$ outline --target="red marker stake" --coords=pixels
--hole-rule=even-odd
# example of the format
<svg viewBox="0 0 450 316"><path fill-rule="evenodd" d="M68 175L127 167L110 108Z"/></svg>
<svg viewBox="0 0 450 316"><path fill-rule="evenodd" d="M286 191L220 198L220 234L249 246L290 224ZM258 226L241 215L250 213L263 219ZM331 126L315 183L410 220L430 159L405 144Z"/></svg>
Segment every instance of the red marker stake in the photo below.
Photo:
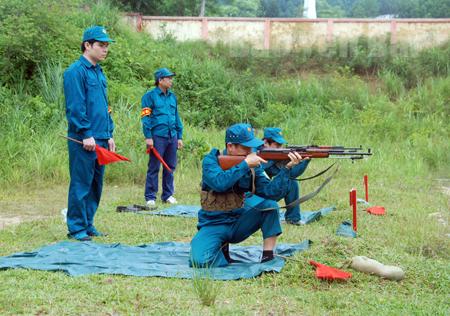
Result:
<svg viewBox="0 0 450 316"><path fill-rule="evenodd" d="M355 189L354 188L351 192L352 196L353 214L353 229L356 233L357 231L357 193Z"/></svg>
<svg viewBox="0 0 450 316"><path fill-rule="evenodd" d="M350 205L351 207L353 204L353 197L352 192L356 189L352 188L349 193Z"/></svg>
<svg viewBox="0 0 450 316"><path fill-rule="evenodd" d="M365 190L366 196L366 202L368 202L368 179L367 175L364 175Z"/></svg>

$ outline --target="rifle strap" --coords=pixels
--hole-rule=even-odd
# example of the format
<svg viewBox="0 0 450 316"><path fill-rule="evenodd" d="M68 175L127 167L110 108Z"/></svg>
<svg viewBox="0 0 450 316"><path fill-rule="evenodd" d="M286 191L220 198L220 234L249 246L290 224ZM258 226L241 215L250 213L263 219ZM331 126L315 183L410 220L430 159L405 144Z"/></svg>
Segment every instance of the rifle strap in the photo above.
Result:
<svg viewBox="0 0 450 316"><path fill-rule="evenodd" d="M303 181L312 179L322 175L325 173L335 165L338 161L337 161L334 163L326 169L315 175L311 177L301 179L295 178L290 177L291 180L299 181Z"/></svg>
<svg viewBox="0 0 450 316"><path fill-rule="evenodd" d="M249 198L253 196L255 192L255 172L254 168L250 168L252 174L251 179L251 192L249 196L247 197Z"/></svg>
<svg viewBox="0 0 450 316"><path fill-rule="evenodd" d="M272 208L258 209L251 206L246 203L245 204L245 199L242 199L242 202L247 206L253 209L260 211L270 211L278 209L286 209L294 207L316 196L331 180L337 172L338 171L341 164L341 160L340 162L333 174L323 182L321 186L314 192L306 195L296 200L288 205L282 207ZM240 199L241 199L234 191L232 188L234 194Z"/></svg>

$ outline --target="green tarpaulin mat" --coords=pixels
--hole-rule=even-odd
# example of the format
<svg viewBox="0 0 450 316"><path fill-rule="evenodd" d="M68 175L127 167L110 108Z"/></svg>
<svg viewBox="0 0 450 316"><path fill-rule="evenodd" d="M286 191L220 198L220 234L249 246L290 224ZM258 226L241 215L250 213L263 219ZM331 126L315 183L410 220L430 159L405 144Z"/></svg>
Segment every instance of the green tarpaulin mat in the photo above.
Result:
<svg viewBox="0 0 450 316"><path fill-rule="evenodd" d="M149 215L175 216L180 217L198 217L198 212L201 208L200 206L178 205L159 211L149 212L139 211L135 213ZM336 209L333 205L332 207L328 207L315 212L301 212L301 220L303 224L308 224L318 219L324 215L329 214ZM285 215L286 211L280 211L280 221L285 223Z"/></svg>
<svg viewBox="0 0 450 316"><path fill-rule="evenodd" d="M12 268L23 268L50 271L60 271L75 277L92 274L117 274L147 277L154 276L174 278L193 278L193 269L188 266L190 244L175 242L166 242L133 246L123 245L119 243L113 244L104 244L92 242L74 242L64 241L40 248L30 252L23 252L0 258L0 270ZM277 257L273 260L262 264L259 262L262 254L262 246L238 246L230 245L230 256L233 261L229 266L217 268L215 272L215 280L228 280L254 277L265 271L273 271L280 272L285 265L284 259ZM274 253L287 256L306 250L310 244L309 240L298 244L280 244L276 246Z"/></svg>

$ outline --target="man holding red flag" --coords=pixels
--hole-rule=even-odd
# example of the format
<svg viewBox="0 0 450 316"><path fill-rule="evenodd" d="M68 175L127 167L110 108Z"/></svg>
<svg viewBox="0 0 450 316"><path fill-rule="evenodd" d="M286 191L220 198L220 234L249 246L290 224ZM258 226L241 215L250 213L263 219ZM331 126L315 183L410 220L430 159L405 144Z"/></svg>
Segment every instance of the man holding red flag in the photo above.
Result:
<svg viewBox="0 0 450 316"><path fill-rule="evenodd" d="M104 165L100 165L97 158L96 145L114 152L116 147L112 135L114 127L107 101L107 87L106 78L98 62L102 61L107 57L109 42L115 42L107 36L106 28L95 26L85 30L81 47L83 55L64 72L64 88L66 104L66 115L68 122L68 136L82 142L82 144L69 140L68 144L69 154L69 165L71 180L69 189L67 221L69 232L68 237L82 241L92 241L91 236L107 236L107 234L98 232L92 223L100 201L103 183Z"/></svg>
<svg viewBox="0 0 450 316"><path fill-rule="evenodd" d="M142 100L142 105L141 118L143 125L143 133L146 139L146 144L148 148L149 158L148 169L145 188L145 197L148 205L155 205L156 197L158 190L158 177L160 166L160 161L155 151L160 155L160 159L166 163L168 168L163 168L162 191L161 198L163 202L167 203L176 204L177 200L173 197L174 187L173 182L174 178L173 171L175 170L177 162L177 150L181 150L183 145L182 137L183 129L178 110L177 100L175 94L170 90L175 74L165 68L160 68L154 74L156 87L143 95Z"/></svg>

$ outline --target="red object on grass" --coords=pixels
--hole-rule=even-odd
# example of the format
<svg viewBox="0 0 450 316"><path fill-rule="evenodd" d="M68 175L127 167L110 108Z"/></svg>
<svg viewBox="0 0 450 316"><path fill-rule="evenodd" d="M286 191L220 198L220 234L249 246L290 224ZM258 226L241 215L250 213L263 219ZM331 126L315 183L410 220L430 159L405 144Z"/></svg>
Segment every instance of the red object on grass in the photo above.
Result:
<svg viewBox="0 0 450 316"><path fill-rule="evenodd" d="M353 229L356 233L357 231L357 191L354 189L353 188L350 192L351 196L351 204L353 207Z"/></svg>
<svg viewBox="0 0 450 316"><path fill-rule="evenodd" d="M130 159L117 154L97 145L96 143L96 148L97 158L100 165L103 165L119 161L131 161Z"/></svg>
<svg viewBox="0 0 450 316"><path fill-rule="evenodd" d="M165 168L171 172L173 172L162 158L159 153L158 153L154 147L151 148L153 149L151 149L158 160L162 163ZM147 147L147 154L150 154L150 147Z"/></svg>
<svg viewBox="0 0 450 316"><path fill-rule="evenodd" d="M316 272L314 276L315 277L323 279L327 279L331 280L338 279L352 278L353 275L349 273L336 269L329 267L319 263L313 262L315 261L310 261L310 265L311 264L317 267Z"/></svg>
<svg viewBox="0 0 450 316"><path fill-rule="evenodd" d="M386 215L385 208L386 207L380 207L374 206L374 207L366 209L369 212L374 215Z"/></svg>
<svg viewBox="0 0 450 316"><path fill-rule="evenodd" d="M368 202L368 179L367 175L364 175L365 190L366 196L366 202Z"/></svg>

